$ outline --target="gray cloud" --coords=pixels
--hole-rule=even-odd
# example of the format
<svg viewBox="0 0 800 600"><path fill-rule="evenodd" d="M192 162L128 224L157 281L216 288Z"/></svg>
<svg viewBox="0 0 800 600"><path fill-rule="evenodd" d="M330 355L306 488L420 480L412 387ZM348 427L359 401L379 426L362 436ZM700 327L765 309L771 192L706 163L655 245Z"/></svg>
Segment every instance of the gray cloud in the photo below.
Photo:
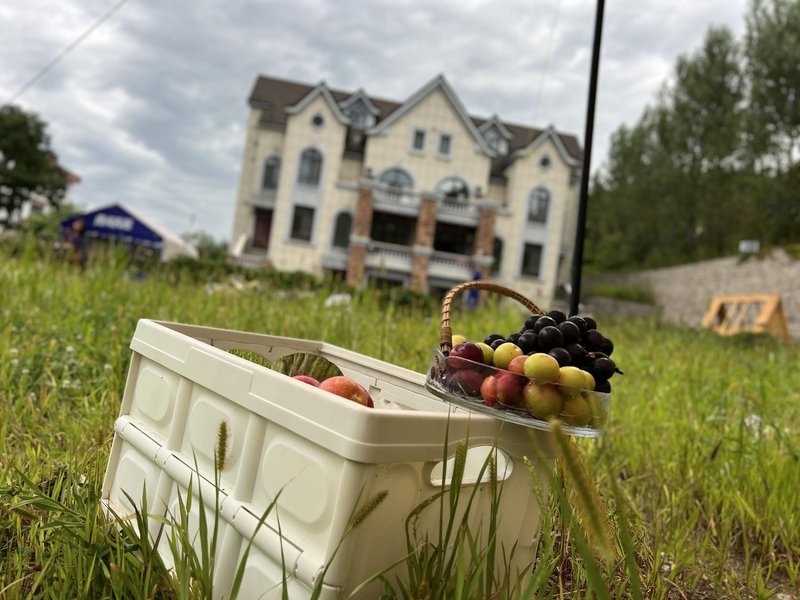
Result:
<svg viewBox="0 0 800 600"><path fill-rule="evenodd" d="M419 0L298 0L294 2L228 2L205 0L158 3L130 0L116 15L18 100L23 107L37 112L49 123L55 149L65 165L84 179L73 191L75 201L90 208L114 201L126 203L179 232L201 228L222 239L229 236L247 117L246 98L258 73L355 90L360 87L379 97L403 100L438 73L444 73L471 114L487 116L493 113L514 122L537 126L552 125L583 138L595 3L590 0L452 0L432 3ZM670 72L678 55L696 50L709 24L726 24L741 33L746 0L681 1L621 0L607 4L595 131L594 169L604 159L611 133L622 123L634 123ZM7 98L114 3L110 0L6 0L0 8L0 98Z"/></svg>

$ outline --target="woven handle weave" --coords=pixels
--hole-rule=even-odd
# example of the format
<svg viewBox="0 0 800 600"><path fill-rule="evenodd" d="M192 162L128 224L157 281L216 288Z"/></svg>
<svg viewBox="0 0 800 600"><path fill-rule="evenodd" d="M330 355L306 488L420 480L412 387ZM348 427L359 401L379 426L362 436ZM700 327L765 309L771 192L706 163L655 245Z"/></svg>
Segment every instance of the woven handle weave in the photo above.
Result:
<svg viewBox="0 0 800 600"><path fill-rule="evenodd" d="M524 296L510 289L498 284L482 281L472 281L460 284L451 289L445 296L442 303L441 314L440 345L440 349L444 355L448 355L452 347L452 331L450 325L450 312L452 303L455 297L466 290L475 289L484 290L498 293L511 298L519 302L534 314L542 315L546 313L540 307Z"/></svg>

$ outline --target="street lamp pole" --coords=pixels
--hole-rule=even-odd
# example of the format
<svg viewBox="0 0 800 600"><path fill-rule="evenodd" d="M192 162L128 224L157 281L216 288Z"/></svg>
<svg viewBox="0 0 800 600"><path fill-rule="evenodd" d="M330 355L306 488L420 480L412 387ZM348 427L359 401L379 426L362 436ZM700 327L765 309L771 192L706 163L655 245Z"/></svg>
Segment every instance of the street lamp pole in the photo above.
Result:
<svg viewBox="0 0 800 600"><path fill-rule="evenodd" d="M604 9L604 0L597 0L593 45L584 140L585 144L582 166L575 244L573 257L571 286L570 315L576 315L579 311L584 239L590 170L598 73Z"/></svg>

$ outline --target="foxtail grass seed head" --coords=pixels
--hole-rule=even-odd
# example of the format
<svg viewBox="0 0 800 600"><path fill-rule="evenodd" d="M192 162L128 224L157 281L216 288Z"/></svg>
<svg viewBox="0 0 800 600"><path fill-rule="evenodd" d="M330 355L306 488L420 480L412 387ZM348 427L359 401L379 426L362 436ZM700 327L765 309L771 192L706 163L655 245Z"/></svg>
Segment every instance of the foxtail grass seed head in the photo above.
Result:
<svg viewBox="0 0 800 600"><path fill-rule="evenodd" d="M227 421L222 420L219 425L217 437L216 458L216 469L220 472L224 470L228 452L229 436L229 429Z"/></svg>

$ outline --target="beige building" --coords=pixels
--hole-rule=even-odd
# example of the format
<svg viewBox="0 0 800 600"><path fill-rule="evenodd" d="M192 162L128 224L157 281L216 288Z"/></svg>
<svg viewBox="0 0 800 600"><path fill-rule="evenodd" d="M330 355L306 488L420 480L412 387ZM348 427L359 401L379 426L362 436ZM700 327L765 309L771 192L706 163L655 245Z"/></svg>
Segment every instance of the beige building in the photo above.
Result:
<svg viewBox="0 0 800 600"><path fill-rule="evenodd" d="M557 285L568 280L576 222L582 151L575 137L559 133L552 127L540 130L503 122L497 115L487 119L470 116L445 78L439 75L401 103L372 97L360 89L351 93L331 89L323 82L315 86L259 76L249 98L250 112L231 241L230 254L243 264L271 264L280 269L341 276L356 286L371 282L406 286L438 295L460 282L473 279L476 272L525 294L546 307L552 302Z"/></svg>

